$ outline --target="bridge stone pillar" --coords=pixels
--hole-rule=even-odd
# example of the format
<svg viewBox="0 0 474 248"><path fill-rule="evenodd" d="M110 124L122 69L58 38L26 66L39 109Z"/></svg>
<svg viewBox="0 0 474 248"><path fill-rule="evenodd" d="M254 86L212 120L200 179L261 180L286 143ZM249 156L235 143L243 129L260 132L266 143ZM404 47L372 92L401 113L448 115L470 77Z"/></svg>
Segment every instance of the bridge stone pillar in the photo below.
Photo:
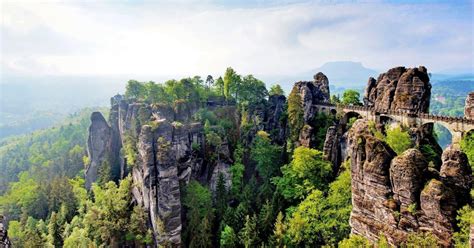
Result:
<svg viewBox="0 0 474 248"><path fill-rule="evenodd" d="M454 131L450 134L452 134L452 141L451 146L456 149L460 149L460 143L463 137L463 133L459 131Z"/></svg>

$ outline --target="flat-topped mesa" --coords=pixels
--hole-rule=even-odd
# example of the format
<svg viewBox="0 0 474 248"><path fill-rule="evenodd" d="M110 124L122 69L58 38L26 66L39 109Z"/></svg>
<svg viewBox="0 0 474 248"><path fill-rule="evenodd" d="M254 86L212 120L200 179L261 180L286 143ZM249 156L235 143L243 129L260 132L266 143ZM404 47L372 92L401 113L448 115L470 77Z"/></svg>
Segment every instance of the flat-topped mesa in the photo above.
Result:
<svg viewBox="0 0 474 248"><path fill-rule="evenodd" d="M399 67L393 68L384 73L380 74L376 81L372 76L369 80L365 91L364 100L365 105L376 109L389 110L400 110L407 111L411 113L428 113L431 93L431 86L429 77L427 70L423 65L417 68L411 68Z"/></svg>
<svg viewBox="0 0 474 248"><path fill-rule="evenodd" d="M467 97L465 103L464 116L465 118L474 120L474 92L470 92Z"/></svg>

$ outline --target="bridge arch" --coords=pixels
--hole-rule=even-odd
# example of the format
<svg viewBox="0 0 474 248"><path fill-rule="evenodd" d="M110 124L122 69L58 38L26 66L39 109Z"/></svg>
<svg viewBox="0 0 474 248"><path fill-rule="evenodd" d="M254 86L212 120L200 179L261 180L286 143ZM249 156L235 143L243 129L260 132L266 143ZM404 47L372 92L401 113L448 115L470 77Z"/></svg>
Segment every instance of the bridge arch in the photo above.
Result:
<svg viewBox="0 0 474 248"><path fill-rule="evenodd" d="M357 119L362 119L363 117L361 114L355 111L348 111L346 112L345 112L341 120L341 124L343 124L343 127L344 131L347 131Z"/></svg>
<svg viewBox="0 0 474 248"><path fill-rule="evenodd" d="M398 122L397 120L392 117L388 115L382 114L384 115L379 115L378 120L379 123L385 126L385 125L389 124L388 125Z"/></svg>
<svg viewBox="0 0 474 248"><path fill-rule="evenodd" d="M438 143L443 149L449 145L459 145L459 143L462 137L463 133L458 131L453 130L448 124L444 122L430 121L425 121L427 122L423 122L420 126L420 131L426 131L426 127L432 129L427 131L432 131L434 134L437 128L440 132L445 132L449 133L449 136L447 140L440 141L438 138Z"/></svg>

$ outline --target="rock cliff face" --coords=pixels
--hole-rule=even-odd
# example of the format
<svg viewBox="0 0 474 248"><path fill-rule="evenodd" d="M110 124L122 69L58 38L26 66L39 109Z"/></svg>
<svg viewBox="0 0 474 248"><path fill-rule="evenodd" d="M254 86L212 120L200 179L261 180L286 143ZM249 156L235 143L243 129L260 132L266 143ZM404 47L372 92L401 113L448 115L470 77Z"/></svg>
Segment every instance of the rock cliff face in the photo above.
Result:
<svg viewBox="0 0 474 248"><path fill-rule="evenodd" d="M90 162L85 171L86 184L86 188L90 189L91 184L97 180L99 176L99 168L103 168L106 166L110 166L110 162L112 147L111 148L112 136L112 130L100 112L94 112L91 116L91 124L89 128L88 149L87 148L88 155Z"/></svg>
<svg viewBox="0 0 474 248"><path fill-rule="evenodd" d="M286 97L282 95L273 95L269 97L268 104L266 112L265 129L271 136L274 142L282 146L286 141L287 131L287 126L286 119L282 118L285 111Z"/></svg>
<svg viewBox="0 0 474 248"><path fill-rule="evenodd" d="M314 75L314 81L304 81L296 82L292 89L296 89L299 93L303 104L304 116L303 116L305 123L310 123L313 119L316 114L317 110L313 106L314 104L319 103L329 103L330 99L329 82L328 78L322 73L320 72Z"/></svg>
<svg viewBox="0 0 474 248"><path fill-rule="evenodd" d="M293 91L297 91L301 97L302 105L304 113L303 116L304 122L304 126L300 133L299 140L299 145L301 145L314 148L316 144L314 138L316 132L321 128L319 123L316 120L318 112L318 109L314 107L315 104L322 103L329 103L330 101L329 80L323 73L319 72L314 77L314 81L304 81L296 82L293 87Z"/></svg>
<svg viewBox="0 0 474 248"><path fill-rule="evenodd" d="M108 123L98 111L91 115L91 125L89 129L88 152L91 162L86 171L87 189L98 180L105 166L110 166L110 178L123 178L129 174L133 179L132 193L134 203L143 206L149 218L148 223L154 232L156 243L178 247L182 245L181 236L183 213L181 205L181 190L180 185L186 185L192 179L200 181L214 191L221 174L226 185L230 188L231 180L230 167L232 163L230 147L226 142L214 147L206 143L204 129L202 124L194 121L193 116L199 109L199 105L195 103L177 103L174 107L158 104L154 105L126 100L118 94L111 99L111 111ZM284 116L286 101L285 96L271 96L268 101L263 102L250 112L248 117L259 130L265 130L271 134L275 143L282 144L286 143L286 120ZM217 118L222 114L232 118L237 115L235 106L226 106L213 102L208 108L216 112ZM204 155L210 152L217 155L217 159L211 161Z"/></svg>
<svg viewBox="0 0 474 248"><path fill-rule="evenodd" d="M399 67L393 68L384 73L380 74L376 81L374 78L369 78L368 84L365 91L364 102L365 106L374 107L377 109L390 110L402 110L414 113L427 113L429 109L429 103L431 92L431 86L426 68L422 66L418 68L411 68Z"/></svg>
<svg viewBox="0 0 474 248"><path fill-rule="evenodd" d="M129 102L119 95L111 99L111 112L108 124L100 113L96 112L91 115L91 125L89 129L88 152L91 161L86 170L86 184L89 189L92 182L97 181L100 173L104 166L110 166L110 178L122 178L131 173L133 184L132 192L134 201L143 207L149 216L149 223L154 231L157 242L177 246L181 245L181 219L180 182L187 183L192 178L198 178L201 172L202 156L202 149L204 145L204 134L202 125L198 123L192 123L191 116L198 110L195 104L180 103L174 110L168 106L153 106L137 102Z"/></svg>
<svg viewBox="0 0 474 248"><path fill-rule="evenodd" d="M411 68L399 67L393 68L384 73L380 74L377 80L373 78L369 78L368 84L365 90L364 101L365 106L372 107L381 111L388 110L398 110L407 111L413 113L428 113L431 91L431 86L426 68L422 66L415 68ZM324 155L337 167L347 156L346 145L347 134L345 134L346 130L340 125L336 125L327 131L325 144ZM410 132L414 142L418 145L428 144L440 155L442 151L432 134L433 126L429 124L419 127L413 127ZM377 123L377 127L382 131L384 127L383 123Z"/></svg>
<svg viewBox="0 0 474 248"><path fill-rule="evenodd" d="M350 130L348 139L352 178L352 201L353 207L350 220L352 233L361 235L375 242L381 233L385 235L391 244L398 245L405 241L409 232L430 231L439 239L439 244L444 247L450 247L455 220L457 210L463 206L467 201L460 196L467 196L472 183L471 169L467 162L466 155L459 150L449 149L443 152L443 163L439 172L428 173L428 164L422 154L417 149L410 149L398 156L384 142L377 139L369 130L368 122L359 119Z"/></svg>
<svg viewBox="0 0 474 248"><path fill-rule="evenodd" d="M465 107L464 116L469 119L474 119L474 92L470 92L466 99L465 103Z"/></svg>
<svg viewBox="0 0 474 248"><path fill-rule="evenodd" d="M5 227L5 223L4 216L2 215L0 215L0 247L3 248L8 248L12 247L12 245L9 239L8 235L7 230Z"/></svg>

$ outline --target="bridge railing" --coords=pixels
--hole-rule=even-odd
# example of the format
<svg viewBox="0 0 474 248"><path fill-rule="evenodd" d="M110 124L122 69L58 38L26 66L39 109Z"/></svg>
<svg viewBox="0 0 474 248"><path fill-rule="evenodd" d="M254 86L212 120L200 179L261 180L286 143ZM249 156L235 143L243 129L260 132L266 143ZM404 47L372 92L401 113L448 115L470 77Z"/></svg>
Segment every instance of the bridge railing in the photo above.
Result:
<svg viewBox="0 0 474 248"><path fill-rule="evenodd" d="M327 107L340 108L358 111L369 111L373 114L377 114L392 115L405 116L414 118L431 119L429 120L442 121L452 123L457 123L470 124L474 125L474 119L468 119L464 117L457 117L442 115L437 115L425 113L416 113L409 110L394 110L377 108L365 106L350 105L346 105L340 104L336 105L328 103L319 103L312 106L321 107Z"/></svg>

